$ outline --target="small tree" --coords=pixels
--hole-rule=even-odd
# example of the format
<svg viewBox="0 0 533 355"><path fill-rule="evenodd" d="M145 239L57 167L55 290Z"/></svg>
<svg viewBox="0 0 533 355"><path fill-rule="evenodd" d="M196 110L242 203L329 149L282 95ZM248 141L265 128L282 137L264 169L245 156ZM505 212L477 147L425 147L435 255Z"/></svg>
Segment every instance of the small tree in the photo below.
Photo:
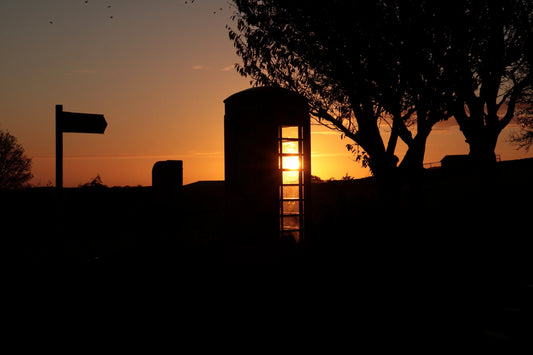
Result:
<svg viewBox="0 0 533 355"><path fill-rule="evenodd" d="M533 143L533 116L524 117L519 120L524 130L520 134L511 136L511 143L517 146L518 149L524 149L529 152L529 149Z"/></svg>
<svg viewBox="0 0 533 355"><path fill-rule="evenodd" d="M99 174L97 174L97 176L86 183L78 185L78 187L83 188L103 188L108 187L104 184L103 184L102 180Z"/></svg>
<svg viewBox="0 0 533 355"><path fill-rule="evenodd" d="M522 129L522 131L518 134L513 135L510 140L512 144L516 145L518 149L525 149L527 152L533 143L533 86L529 91L525 92L521 100L518 102L516 111L515 116L519 123Z"/></svg>
<svg viewBox="0 0 533 355"><path fill-rule="evenodd" d="M31 159L25 156L23 147L17 143L17 139L6 131L0 131L0 189L12 189L21 187L33 177L31 173Z"/></svg>

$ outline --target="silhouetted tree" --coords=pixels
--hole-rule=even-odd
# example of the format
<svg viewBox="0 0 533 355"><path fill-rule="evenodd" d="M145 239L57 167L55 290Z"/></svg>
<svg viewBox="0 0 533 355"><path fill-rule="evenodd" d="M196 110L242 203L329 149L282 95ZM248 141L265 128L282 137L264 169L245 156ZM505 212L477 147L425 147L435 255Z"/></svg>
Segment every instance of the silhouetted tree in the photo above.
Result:
<svg viewBox="0 0 533 355"><path fill-rule="evenodd" d="M404 95L396 99L408 103L407 107L413 114L410 124L416 127L416 134L411 138L410 131L406 131L401 137L409 148L401 163L400 167L416 172L423 169L423 163L427 139L434 125L439 121L448 119L452 115L450 108L453 102L454 94L449 78L443 67L448 51L452 44L446 29L449 25L449 19L441 15L449 6L448 2L412 0L387 2L386 6L397 16L396 26L391 30L397 38L392 45L398 47L399 55L392 58L399 61L399 84L403 89L398 93ZM400 108L392 106L388 111L393 113ZM387 100L383 103L394 103L394 100ZM391 139L397 138L392 134ZM393 116L399 116L398 112ZM387 22L382 25L387 26Z"/></svg>
<svg viewBox="0 0 533 355"><path fill-rule="evenodd" d="M517 111L517 119L523 130L518 134L513 135L511 138L511 142L519 148L517 149L525 149L527 152L533 143L533 101L530 97L529 103L522 102L524 106L521 106Z"/></svg>
<svg viewBox="0 0 533 355"><path fill-rule="evenodd" d="M421 169L427 136L436 122L450 115L443 104L451 101L442 99L442 95L452 95L443 83L439 59L448 38L442 38L438 26L433 20L438 9L430 6L431 1L406 2L398 1L357 1L335 0L322 2L270 0L260 1L234 0L238 11L233 18L238 26L236 30L229 28L229 34L244 64L236 66L239 73L250 78L253 85L279 86L296 91L308 98L312 116L321 123L340 132L342 137L350 138L355 144L347 144L347 148L356 154L356 159L371 168L373 174L380 180L388 180L395 175L398 159L394 154L399 137L410 147L400 166ZM390 135L386 144L381 126L390 125ZM414 137L408 127L417 122L417 133Z"/></svg>
<svg viewBox="0 0 533 355"><path fill-rule="evenodd" d="M320 177L315 175L311 175L311 182L314 183L322 183L324 182Z"/></svg>
<svg viewBox="0 0 533 355"><path fill-rule="evenodd" d="M17 139L6 131L0 131L0 188L9 189L20 188L34 176L31 173L31 160L25 156L23 147L17 143Z"/></svg>
<svg viewBox="0 0 533 355"><path fill-rule="evenodd" d="M531 67L533 59L533 3L529 0L473 0L451 2L448 10L440 15L450 17L450 30L451 46L444 64L444 69L454 86L456 101L453 113L470 147L470 156L477 165L486 165L495 162L495 148L499 135L515 115L516 106L533 86L533 72Z"/></svg>
<svg viewBox="0 0 533 355"><path fill-rule="evenodd" d="M233 18L236 22L236 30L229 28L229 34L244 64L236 66L239 73L250 78L252 84L280 86L299 92L309 99L313 117L355 142L347 145L364 165L368 165L376 177L393 175L398 161L394 154L398 137L407 144L408 150L399 166L408 170L421 169L427 138L435 122L455 116L470 147L470 155L479 165L495 161L494 151L499 134L514 116L517 103L532 85L533 3L528 0L457 0L445 1L416 0L362 1L334 0L324 2L273 0L234 0L237 10ZM387 123L390 127L390 135L386 144L382 128Z"/></svg>
<svg viewBox="0 0 533 355"><path fill-rule="evenodd" d="M96 174L98 175L94 178L83 184L78 185L79 188L105 188L107 187L103 182L99 174Z"/></svg>

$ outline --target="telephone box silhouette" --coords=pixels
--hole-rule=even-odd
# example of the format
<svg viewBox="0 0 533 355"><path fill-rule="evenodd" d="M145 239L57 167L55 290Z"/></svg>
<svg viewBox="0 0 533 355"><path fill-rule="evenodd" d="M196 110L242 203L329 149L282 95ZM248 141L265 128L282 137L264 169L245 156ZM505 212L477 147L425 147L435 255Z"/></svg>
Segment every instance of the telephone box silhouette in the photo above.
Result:
<svg viewBox="0 0 533 355"><path fill-rule="evenodd" d="M224 100L225 106L224 134L225 140L225 177L227 212L227 238L260 244L279 245L279 243L300 244L305 240L309 233L311 167L310 136L310 122L307 100L299 94L285 89L270 87L256 87L239 92Z"/></svg>

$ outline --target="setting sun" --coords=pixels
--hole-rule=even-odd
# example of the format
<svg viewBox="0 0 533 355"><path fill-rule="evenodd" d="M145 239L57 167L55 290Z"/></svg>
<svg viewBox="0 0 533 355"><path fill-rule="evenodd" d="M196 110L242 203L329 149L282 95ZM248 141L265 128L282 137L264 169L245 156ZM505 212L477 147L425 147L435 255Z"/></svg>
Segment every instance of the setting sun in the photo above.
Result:
<svg viewBox="0 0 533 355"><path fill-rule="evenodd" d="M298 155L299 153L298 127L291 126L287 126L282 128L282 134L281 151L282 155L281 168L284 170L297 170L301 168L300 160Z"/></svg>
<svg viewBox="0 0 533 355"><path fill-rule="evenodd" d="M296 170L298 170L300 167L300 163L298 157L299 156L284 156L282 159L282 161L283 169Z"/></svg>

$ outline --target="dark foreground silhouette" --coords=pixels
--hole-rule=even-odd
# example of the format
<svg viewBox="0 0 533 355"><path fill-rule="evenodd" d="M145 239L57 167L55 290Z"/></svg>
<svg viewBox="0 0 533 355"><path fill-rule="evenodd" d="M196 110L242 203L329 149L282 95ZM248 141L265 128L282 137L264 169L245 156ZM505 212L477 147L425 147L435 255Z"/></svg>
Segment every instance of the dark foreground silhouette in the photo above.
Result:
<svg viewBox="0 0 533 355"><path fill-rule="evenodd" d="M288 254L277 261L356 263L366 258L381 255L384 260L404 261L440 257L457 264L477 257L498 264L498 260L521 262L529 258L529 253L521 248L531 239L530 219L532 191L533 159L513 162L503 162L488 176L479 173L439 169L427 171L424 182L416 187L404 185L394 197L385 201L378 196L373 178L312 184L313 200L310 235L305 246L282 246ZM95 262L139 262L148 261L209 263L230 262L223 252L224 231L238 230L239 226L224 226L224 181L204 181L191 184L172 195L155 191L150 187L127 187L109 188L99 185L65 189L62 204L58 201L54 188L35 188L1 192L4 240L10 248L3 250L17 261L27 263L56 262L90 263Z"/></svg>
<svg viewBox="0 0 533 355"><path fill-rule="evenodd" d="M215 269L221 264L264 263L281 265L296 280L312 273L314 278L339 278L344 286L352 291L350 298L369 319L386 317L389 337L415 336L429 342L449 341L455 344L508 348L526 346L531 333L531 303L533 287L531 253L531 203L533 196L533 160L513 162L501 162L490 176L473 171L469 172L440 169L427 171L424 183L416 188L405 186L392 201L383 202L378 196L373 179L313 183L312 233L304 247L288 244L264 251L250 244L228 245L224 243L224 183L217 181L192 183L170 199L158 195L149 187L125 187L119 188L93 187L65 189L62 204L58 203L53 187L1 192L2 212L2 256L14 267L39 265L149 267L179 270L185 265Z"/></svg>

